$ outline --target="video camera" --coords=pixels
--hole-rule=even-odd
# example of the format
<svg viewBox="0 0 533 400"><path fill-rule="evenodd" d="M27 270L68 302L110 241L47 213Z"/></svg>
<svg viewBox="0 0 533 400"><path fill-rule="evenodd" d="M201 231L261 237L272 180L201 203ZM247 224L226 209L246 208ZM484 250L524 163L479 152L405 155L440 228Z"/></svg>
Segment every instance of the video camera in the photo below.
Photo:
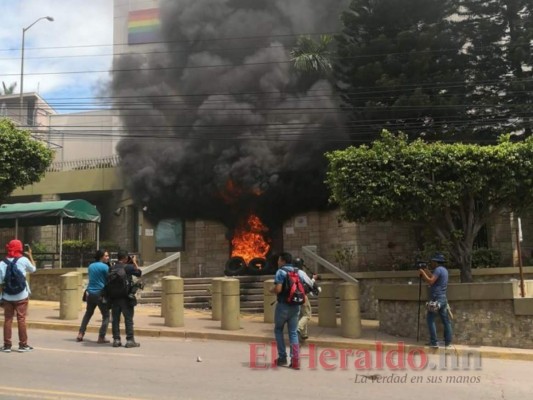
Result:
<svg viewBox="0 0 533 400"><path fill-rule="evenodd" d="M415 269L427 269L428 263L425 261L424 261L419 260L415 261Z"/></svg>

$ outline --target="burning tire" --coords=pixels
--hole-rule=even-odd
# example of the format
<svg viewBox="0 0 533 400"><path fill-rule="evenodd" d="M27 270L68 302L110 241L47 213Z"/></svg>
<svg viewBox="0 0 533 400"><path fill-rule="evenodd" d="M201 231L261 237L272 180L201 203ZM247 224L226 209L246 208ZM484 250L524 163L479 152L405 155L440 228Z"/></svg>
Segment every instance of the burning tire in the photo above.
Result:
<svg viewBox="0 0 533 400"><path fill-rule="evenodd" d="M242 257L231 257L227 262L225 267L224 274L227 276L234 276L239 275L243 273L246 267L246 263Z"/></svg>
<svg viewBox="0 0 533 400"><path fill-rule="evenodd" d="M260 275L264 274L266 269L267 263L265 259L264 258L256 257L258 258L254 258L249 262L247 272L250 275Z"/></svg>

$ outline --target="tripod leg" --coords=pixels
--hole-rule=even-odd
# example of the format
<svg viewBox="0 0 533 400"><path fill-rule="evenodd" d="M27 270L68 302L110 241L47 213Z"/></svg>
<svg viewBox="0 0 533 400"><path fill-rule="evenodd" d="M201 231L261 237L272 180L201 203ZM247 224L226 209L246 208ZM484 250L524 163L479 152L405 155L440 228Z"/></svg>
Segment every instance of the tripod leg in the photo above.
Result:
<svg viewBox="0 0 533 400"><path fill-rule="evenodd" d="M421 286L422 281L422 277L420 275L419 278L419 284L418 303L417 323L417 342L419 342L420 336L420 318L421 300L421 292L422 284Z"/></svg>

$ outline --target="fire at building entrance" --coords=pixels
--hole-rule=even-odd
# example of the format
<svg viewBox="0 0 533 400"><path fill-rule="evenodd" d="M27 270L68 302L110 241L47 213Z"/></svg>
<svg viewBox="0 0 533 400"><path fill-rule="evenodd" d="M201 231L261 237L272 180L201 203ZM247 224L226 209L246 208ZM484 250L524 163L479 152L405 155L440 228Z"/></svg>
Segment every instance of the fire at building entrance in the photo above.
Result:
<svg viewBox="0 0 533 400"><path fill-rule="evenodd" d="M256 275L273 273L276 267L269 258L272 240L270 236L270 229L261 221L260 217L254 214L251 214L235 228L231 242L231 255L225 267L225 274L230 276L239 275Z"/></svg>

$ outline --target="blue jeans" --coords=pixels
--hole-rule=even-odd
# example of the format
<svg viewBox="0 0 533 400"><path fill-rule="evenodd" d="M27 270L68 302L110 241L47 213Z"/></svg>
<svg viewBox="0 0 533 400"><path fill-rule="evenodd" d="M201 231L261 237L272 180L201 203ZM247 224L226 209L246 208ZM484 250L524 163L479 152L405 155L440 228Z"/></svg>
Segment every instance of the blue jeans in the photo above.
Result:
<svg viewBox="0 0 533 400"><path fill-rule="evenodd" d="M298 322L300 310L300 306L294 305L289 305L278 301L275 310L275 325L274 330L278 353L278 357L281 359L286 359L287 355L284 338L283 331L285 325L287 323L290 346L290 353L291 359L297 360L299 357L299 345L297 332Z"/></svg>
<svg viewBox="0 0 533 400"><path fill-rule="evenodd" d="M448 345L452 343L452 331L451 322L448 314L447 307L448 307L446 298L441 298L436 300L441 304L441 306L437 313L427 311L427 323L429 331L431 345L437 345L437 336L435 320L437 314L439 315L444 327L444 337L445 345Z"/></svg>

